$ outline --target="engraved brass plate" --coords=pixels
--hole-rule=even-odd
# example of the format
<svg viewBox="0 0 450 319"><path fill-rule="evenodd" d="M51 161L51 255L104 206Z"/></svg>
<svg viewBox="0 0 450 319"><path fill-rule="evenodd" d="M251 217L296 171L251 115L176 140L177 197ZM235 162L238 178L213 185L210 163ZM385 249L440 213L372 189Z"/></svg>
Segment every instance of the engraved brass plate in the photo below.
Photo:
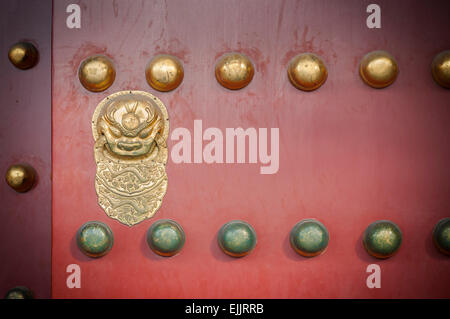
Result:
<svg viewBox="0 0 450 319"><path fill-rule="evenodd" d="M94 152L97 168L95 184L99 204L109 217L113 218L126 225L132 226L152 217L160 207L167 188L168 181L165 169L168 153L166 142L169 130L169 121L167 111L163 103L156 97L146 92L140 91L121 91L108 96L97 105L92 121L92 128L95 141Z"/></svg>

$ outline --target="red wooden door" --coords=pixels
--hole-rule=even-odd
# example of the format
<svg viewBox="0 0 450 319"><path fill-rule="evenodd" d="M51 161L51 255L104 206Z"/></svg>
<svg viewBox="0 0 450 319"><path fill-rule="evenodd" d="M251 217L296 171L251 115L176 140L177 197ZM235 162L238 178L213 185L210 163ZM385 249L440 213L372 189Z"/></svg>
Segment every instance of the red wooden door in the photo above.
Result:
<svg viewBox="0 0 450 319"><path fill-rule="evenodd" d="M2 202L0 212L0 254L2 261L0 267L0 297L3 298L9 290L17 286L25 286L32 290L36 298L51 298L51 98L51 73L52 5L51 1L21 1L1 1L0 20L0 50L2 58L0 60L0 94L1 98L0 117L0 167L2 174L2 181L0 185L0 197ZM25 193L19 193L10 188L5 181L5 174L10 166L25 163L35 168L37 179L32 189ZM26 41L32 43L39 52L39 61L32 69L22 70L13 66L8 59L8 51L16 42Z"/></svg>
<svg viewBox="0 0 450 319"><path fill-rule="evenodd" d="M68 29L66 7L74 1L62 0L53 2L52 112L52 297L58 298L450 298L450 260L434 248L431 237L432 228L441 219L449 216L450 160L450 91L437 85L431 76L430 65L435 54L449 49L448 1L437 1L431 5L421 1L377 1L381 8L382 28L370 30L366 25L368 1L225 1L170 0L162 1L76 1L81 9L81 28ZM170 120L167 172L168 188L161 207L153 217L130 228L108 217L98 203L94 184L96 171L91 123L95 108L106 96L125 90L146 91L158 97L166 106ZM225 137L227 128L262 129L278 129L280 139L266 145L279 155L278 168L269 174L261 174L262 162L249 163L248 154L245 163L225 163L226 149L224 140L224 163L195 163L194 154L199 146L197 136L209 128L217 128ZM369 256L362 245L362 233L369 224L382 218L394 221L403 231L403 242L398 254L382 261ZM296 223L304 218L316 218L326 226L331 235L326 253L307 259L297 255L289 245L289 232ZM318 89L311 92L299 91L289 81L286 69L291 58L302 52L312 52L321 57L328 68L328 80ZM372 50L386 50L396 58L400 71L395 83L385 89L374 89L364 84L358 73L358 63L364 55ZM215 80L214 67L221 55L232 51L246 54L254 64L255 74L248 87L234 91L225 89ZM232 258L222 252L217 243L217 234L222 224L235 219L244 220L253 226L257 235L257 248L244 258ZM157 92L145 81L145 67L151 58L160 53L175 55L184 65L184 79L179 87L169 92ZM180 253L172 257L159 257L146 244L146 232L154 221L167 218L177 221L185 230L186 242ZM98 259L87 258L77 247L76 234L81 225L93 219L107 223L114 235L114 246L108 254ZM106 91L96 93L85 90L78 78L78 70L82 61L96 53L109 57L116 68L116 80ZM191 134L191 164L174 161L171 151L179 141L171 133L185 127ZM370 263L381 266L381 288L369 289L366 283ZM80 265L81 288L67 287L67 265Z"/></svg>

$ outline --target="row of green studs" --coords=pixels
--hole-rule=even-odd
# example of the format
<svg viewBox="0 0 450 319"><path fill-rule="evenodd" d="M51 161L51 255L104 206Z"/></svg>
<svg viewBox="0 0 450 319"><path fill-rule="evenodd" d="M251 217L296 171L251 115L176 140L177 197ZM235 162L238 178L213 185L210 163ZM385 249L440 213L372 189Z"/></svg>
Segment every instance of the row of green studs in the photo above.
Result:
<svg viewBox="0 0 450 319"><path fill-rule="evenodd" d="M306 257L312 257L320 255L326 250L329 240L329 233L325 226L315 219L304 219L295 225L290 232L290 245L299 254ZM396 224L387 220L380 220L369 225L364 233L363 244L368 253L377 258L384 259L393 256L398 250L402 242L402 232ZM233 257L242 257L249 254L255 248L257 240L256 233L252 226L243 221L235 220L227 223L220 228L218 235L218 244L224 253ZM147 243L151 250L161 256L168 257L176 255L183 247L185 240L185 235L181 226L175 221L168 219L162 219L153 223L147 233ZM81 251L88 256L95 258L103 256L109 252L113 245L113 235L111 229L104 223L97 221L90 221L81 226L77 234L77 242ZM444 254L450 255L450 218L444 218L437 223L433 231L433 241L438 250Z"/></svg>
<svg viewBox="0 0 450 319"><path fill-rule="evenodd" d="M302 256L309 257L320 255L326 250L329 240L329 234L325 226L317 220L311 219L305 219L296 224L290 232L290 243L293 249ZM391 221L381 220L370 224L364 234L363 243L368 253L377 258L388 258L396 253L402 243L402 234L398 226ZM183 247L185 240L184 232L180 225L173 220L163 219L152 224L147 233L147 242L149 246L156 254L167 257L177 254ZM256 245L256 234L251 225L242 221L232 221L222 226L218 235L218 243L221 249L227 254L234 257L241 257L250 253ZM113 235L111 229L104 223L97 221L91 221L81 226L77 234L77 242L80 250L88 256L96 258L103 256L109 252L113 245ZM439 251L450 256L450 218L444 218L437 223L433 231L433 240ZM33 298L33 294L28 288L19 286L9 290L5 296L6 299L26 299Z"/></svg>

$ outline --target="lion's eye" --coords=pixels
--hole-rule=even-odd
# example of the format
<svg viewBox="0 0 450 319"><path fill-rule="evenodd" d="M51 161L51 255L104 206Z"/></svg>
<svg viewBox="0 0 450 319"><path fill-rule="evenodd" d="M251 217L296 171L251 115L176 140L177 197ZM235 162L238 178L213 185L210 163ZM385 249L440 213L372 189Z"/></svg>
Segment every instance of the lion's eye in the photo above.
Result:
<svg viewBox="0 0 450 319"><path fill-rule="evenodd" d="M141 131L139 135L141 138L145 138L148 137L148 136L151 132L152 131L152 127L149 127Z"/></svg>
<svg viewBox="0 0 450 319"><path fill-rule="evenodd" d="M110 132L115 136L118 137L122 136L121 135L121 134L120 130L114 127L109 127Z"/></svg>

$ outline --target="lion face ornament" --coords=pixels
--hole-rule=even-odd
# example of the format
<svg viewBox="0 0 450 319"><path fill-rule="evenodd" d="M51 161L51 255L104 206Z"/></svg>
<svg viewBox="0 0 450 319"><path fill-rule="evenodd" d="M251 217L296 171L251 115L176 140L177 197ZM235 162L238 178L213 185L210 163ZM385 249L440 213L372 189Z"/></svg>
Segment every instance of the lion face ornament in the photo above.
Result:
<svg viewBox="0 0 450 319"><path fill-rule="evenodd" d="M93 136L95 141L94 152L97 169L95 180L95 186L99 204L109 217L113 218L126 225L132 226L152 217L160 207L167 188L168 181L165 169L168 153L166 142L169 130L169 121L167 111L163 103L157 98L147 92L139 91L123 91L112 94L99 103L95 110L92 121Z"/></svg>

